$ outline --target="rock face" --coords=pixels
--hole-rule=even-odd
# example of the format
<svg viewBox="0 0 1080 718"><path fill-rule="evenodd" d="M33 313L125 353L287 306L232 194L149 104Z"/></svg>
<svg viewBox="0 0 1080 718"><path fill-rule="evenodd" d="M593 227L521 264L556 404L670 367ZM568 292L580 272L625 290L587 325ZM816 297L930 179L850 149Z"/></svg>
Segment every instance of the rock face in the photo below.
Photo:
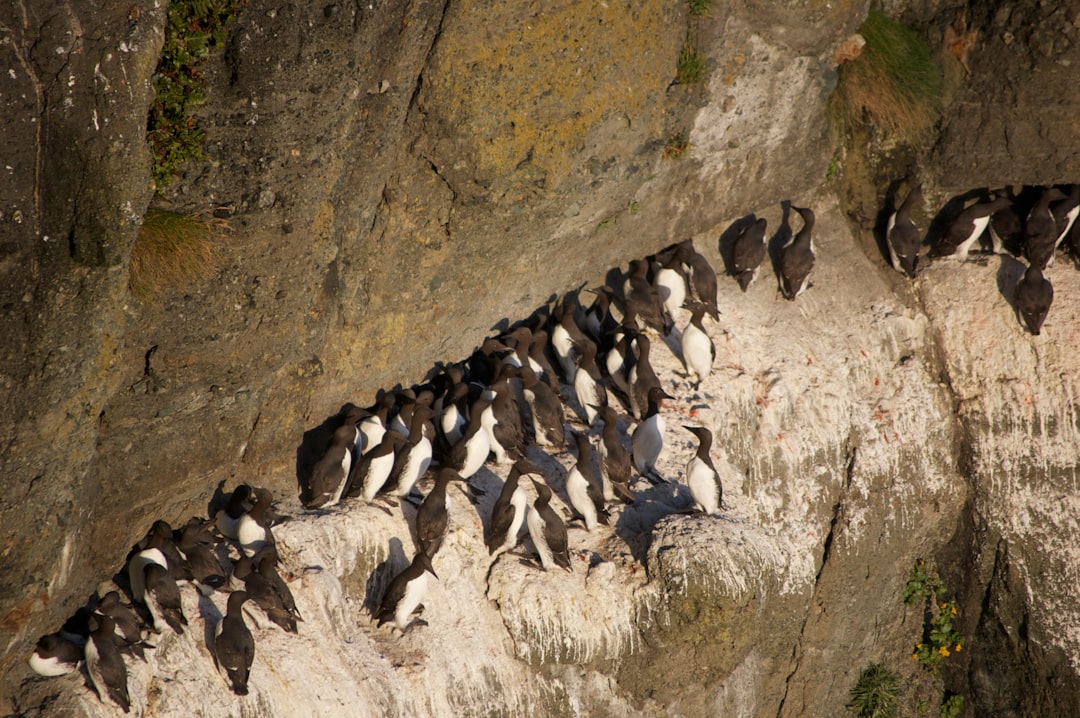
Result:
<svg viewBox="0 0 1080 718"><path fill-rule="evenodd" d="M302 637L259 635L251 714L283 715L310 699L326 711L486 715L541 704L553 713L839 715L861 666L909 651L923 620L899 601L913 559L933 555L962 600L968 648L945 682L992 715L1054 714L1076 703L1079 616L1072 606L1076 437L1071 267L1054 267L1055 303L1041 337L1024 335L1007 306L1016 266L935 266L911 289L865 253L821 183L832 153L825 113L835 46L857 28L867 4L756 3L699 18L669 4L548 4L540 9L395 2L317 7L252 0L238 19L224 54L209 65L208 152L166 195L173 208L194 212L216 207L232 226L215 280L153 305L140 305L126 289L129 249L153 191L142 137L165 11L113 3L91 10L24 2L0 11L4 127L10 129L9 182L0 188L0 280L3 387L0 516L0 672L13 709L30 711L58 693L74 712L100 710L74 692L24 680L24 658L38 635L52 631L119 562L153 519L201 514L216 483L247 481L295 496L295 448L302 434L350 401L366 405L377 388L418 380L434 361L460 359L500 320L521 318L555 295L676 240L690 237L721 266L716 238L750 210L769 217L771 237L783 198L819 210L816 286L789 305L764 278L746 296L722 282L719 373L712 396L679 404L714 431L741 480L726 488L730 510L714 521L627 511L617 535L588 545L603 561L570 577L539 575L504 558L488 576L476 510L458 505L446 579L433 590L429 629L397 642L356 622L375 565L412 552L404 524L373 512L304 519L282 534L301 582ZM971 161L970 140L989 125L1017 138L1045 86L1076 63L1075 23L1019 2L1008 12L973 9L969 22L983 39L970 54L971 78L955 73L941 142L921 167L930 199L989 184L1078 180L1067 113L1039 114L1039 131ZM198 635L162 642L149 667L132 668L136 704L166 715L232 709L200 702L224 695ZM689 32L709 62L707 85L674 84L676 61ZM308 675L332 673L341 654L360 667L339 684L311 682ZM951 20L914 4L908 11L936 37ZM690 141L683 158L665 158L664 146L680 132ZM993 88L997 111L970 112ZM194 603L190 613L212 617L224 606ZM1013 28L1026 14L1038 20L1029 33ZM399 697L423 678L429 691Z"/></svg>

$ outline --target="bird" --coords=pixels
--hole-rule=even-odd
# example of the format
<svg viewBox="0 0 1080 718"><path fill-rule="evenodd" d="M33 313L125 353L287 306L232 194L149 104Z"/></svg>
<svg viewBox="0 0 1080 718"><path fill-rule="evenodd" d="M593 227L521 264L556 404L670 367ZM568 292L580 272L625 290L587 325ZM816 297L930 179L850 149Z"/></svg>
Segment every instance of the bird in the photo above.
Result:
<svg viewBox="0 0 1080 718"><path fill-rule="evenodd" d="M539 380L548 385L557 394L559 390L559 384L557 376L545 352L549 342L549 336L547 332L541 329L534 329L529 351L530 365ZM537 365L542 369L537 371Z"/></svg>
<svg viewBox="0 0 1080 718"><path fill-rule="evenodd" d="M121 646L145 661L144 649L148 644L143 643L143 636L138 619L133 610L120 601L120 593L114 590L108 592L100 598L95 609L97 613L108 616L113 619L115 635Z"/></svg>
<svg viewBox="0 0 1080 718"><path fill-rule="evenodd" d="M334 431L324 454L313 467L304 498L304 508L328 508L337 504L340 500L347 485L353 463L353 453L356 449L360 434L357 423L361 418L360 410L350 410L346 415L344 423Z"/></svg>
<svg viewBox="0 0 1080 718"><path fill-rule="evenodd" d="M445 450L457 443L460 439L468 422L468 401L469 385L460 381L453 385L443 405L443 409L439 419L439 426L442 439L440 446Z"/></svg>
<svg viewBox="0 0 1080 718"><path fill-rule="evenodd" d="M583 517L586 530L591 532L599 523L608 524L608 515L605 507L602 489L598 484L592 464L592 447L588 437L583 433L575 431L573 435L578 451L578 459L568 473L565 486L572 508Z"/></svg>
<svg viewBox="0 0 1080 718"><path fill-rule="evenodd" d="M585 318L585 328L593 340L599 344L604 351L608 350L610 347L602 345L607 335L618 326L618 322L611 313L611 305L615 292L606 284L599 287L585 289L589 292L595 294L596 298L586 311Z"/></svg>
<svg viewBox="0 0 1080 718"><path fill-rule="evenodd" d="M396 428L384 431L379 445L366 452L358 462L349 485L345 491L345 495L351 498L360 497L366 503L371 503L387 481L394 466L396 448L405 441L405 437Z"/></svg>
<svg viewBox="0 0 1080 718"><path fill-rule="evenodd" d="M384 434L388 427L388 419L389 413L396 403L395 395L391 392L383 392L378 396L376 403L364 418L358 423L357 449L356 453L359 457L380 445Z"/></svg>
<svg viewBox="0 0 1080 718"><path fill-rule="evenodd" d="M688 292L686 272L684 265L685 246L681 244L676 246L664 264L656 273L654 277L654 284L656 292L660 299L667 323L674 325L678 311L686 300Z"/></svg>
<svg viewBox="0 0 1080 718"><path fill-rule="evenodd" d="M734 241L732 252L732 264L731 273L736 279L742 291L746 292L748 288L757 277L760 267L767 254L767 243L766 238L767 222L766 218L756 218L752 214L749 221L739 232Z"/></svg>
<svg viewBox="0 0 1080 718"><path fill-rule="evenodd" d="M489 389L494 394L491 407L494 421L489 430L491 449L495 454L497 464L511 464L525 454L525 436L522 421L522 412L510 380L520 376L520 366L503 366L498 378Z"/></svg>
<svg viewBox="0 0 1080 718"><path fill-rule="evenodd" d="M244 589L248 595L248 599L254 602L272 622L287 632L296 634L298 630L296 617L285 606L281 596L273 582L262 571L256 570L253 558L242 555L235 565L233 575L244 583ZM267 570L274 571L273 564L266 562Z"/></svg>
<svg viewBox="0 0 1080 718"><path fill-rule="evenodd" d="M1057 234L1055 245L1059 247L1072 228L1080 211L1080 184L1072 184L1069 195L1057 203L1051 208L1055 221L1055 227Z"/></svg>
<svg viewBox="0 0 1080 718"><path fill-rule="evenodd" d="M710 375L715 356L715 345L703 326L703 318L707 308L701 302L692 302L686 306L691 310L691 319L681 336L682 359L688 375L696 376L695 389L699 387L702 381Z"/></svg>
<svg viewBox="0 0 1080 718"><path fill-rule="evenodd" d="M247 591L233 591L228 598L226 614L218 621L214 629L214 640L211 652L215 664L235 694L243 696L248 694L248 682L255 651L254 639L243 618L243 605L249 598Z"/></svg>
<svg viewBox="0 0 1080 718"><path fill-rule="evenodd" d="M579 304L573 296L565 298L559 310L559 319L552 329L550 336L550 342L562 371L563 377L568 384L573 384L577 370L575 357L579 347L590 341L576 323L575 314Z"/></svg>
<svg viewBox="0 0 1080 718"><path fill-rule="evenodd" d="M598 408L604 424L598 450L600 459L601 477L604 496L606 501L614 500L616 494L626 504L634 503L635 497L629 487L631 475L631 465L630 456L619 436L617 427L618 415L612 406Z"/></svg>
<svg viewBox="0 0 1080 718"><path fill-rule="evenodd" d="M640 424L635 428L631 437L632 455L634 465L640 475L654 482L663 481L658 474L655 465L663 448L665 423L660 411L664 400L673 398L657 386L649 390L647 409Z"/></svg>
<svg viewBox="0 0 1080 718"><path fill-rule="evenodd" d="M550 505L552 491L547 485L532 479L533 484L537 492L537 497L533 504L533 508L528 513L526 521L531 539L539 555L541 566L545 571L560 566L568 571L572 571L568 547L568 539L565 525L562 520Z"/></svg>
<svg viewBox="0 0 1080 718"><path fill-rule="evenodd" d="M635 418L642 419L647 408L649 391L655 387L659 387L661 383L652 366L650 360L651 342L646 334L638 334L636 338L637 352L636 359L628 374L628 380L631 390L630 396L632 412Z"/></svg>
<svg viewBox="0 0 1080 718"><path fill-rule="evenodd" d="M427 625L421 619L411 623L410 618L412 614L420 605L424 599L428 588L428 573L438 579L432 564L431 557L423 551L417 551L409 567L399 573L392 579L374 616L378 627L392 620L400 631L405 632L414 624Z"/></svg>
<svg viewBox="0 0 1080 718"><path fill-rule="evenodd" d="M528 501L526 493L520 482L521 475L530 474L541 475L541 470L526 459L519 459L513 465L493 508L485 543L491 556L513 549L518 544L518 534L524 522Z"/></svg>
<svg viewBox="0 0 1080 718"><path fill-rule="evenodd" d="M104 704L106 695L126 713L130 713L131 703L127 683L127 670L115 637L115 625L112 617L97 614L90 618L91 634L84 647L84 657L91 684Z"/></svg>
<svg viewBox="0 0 1080 718"><path fill-rule="evenodd" d="M712 432L706 427L684 426L684 428L694 434L700 440L696 453L688 462L686 470L687 483L696 505L702 512L708 515L715 513L722 504L722 487L720 477L714 466L710 455L713 439Z"/></svg>
<svg viewBox="0 0 1080 718"><path fill-rule="evenodd" d="M278 570L279 556L276 547L272 545L268 545L258 552L252 559L253 566L258 573L270 582L286 610L298 621L303 621L294 599L292 592Z"/></svg>
<svg viewBox="0 0 1080 718"><path fill-rule="evenodd" d="M74 672L78 667L79 662L83 660L85 651L84 646L63 636L58 632L41 636L36 643L35 649L28 660L28 664L34 672L41 676L52 677Z"/></svg>
<svg viewBox="0 0 1080 718"><path fill-rule="evenodd" d="M708 312L714 319L718 319L717 294L718 282L716 273L712 266L704 255L696 250L691 239L687 239L679 245L684 249L683 259L691 268L689 287L694 298L706 305Z"/></svg>
<svg viewBox="0 0 1080 718"><path fill-rule="evenodd" d="M227 572L221 563L214 549L217 543L206 522L193 517L182 530L178 547L185 557L199 591L206 596L226 584Z"/></svg>
<svg viewBox="0 0 1080 718"><path fill-rule="evenodd" d="M1016 285L1014 299L1016 308L1022 322L1033 335L1039 335L1053 300L1054 292L1052 283L1045 277L1037 264L1033 264L1028 267L1023 276Z"/></svg>
<svg viewBox="0 0 1080 718"><path fill-rule="evenodd" d="M455 469L463 479L469 479L482 467L490 452L490 435L487 430L495 421L490 397L482 395L470 407L468 424L459 441L452 445L442 463L446 467Z"/></svg>
<svg viewBox="0 0 1080 718"><path fill-rule="evenodd" d="M443 467L436 472L434 485L417 510L415 524L418 550L432 559L439 549L446 535L449 521L447 487L451 480L462 480L462 476L452 468Z"/></svg>
<svg viewBox="0 0 1080 718"><path fill-rule="evenodd" d="M624 296L624 304L634 306L637 317L647 326L664 335L669 334L672 327L669 322L663 310L662 302L654 287L647 278L648 262L638 259L631 261L629 273L624 282L623 292Z"/></svg>
<svg viewBox="0 0 1080 718"><path fill-rule="evenodd" d="M1050 203L1059 200L1066 199L1066 195L1054 186L1044 189L1035 205L1031 208L1024 225L1024 248L1029 264L1043 270L1052 265L1057 244L1058 230L1054 215L1050 208Z"/></svg>
<svg viewBox="0 0 1080 718"><path fill-rule="evenodd" d="M408 439L397 453L389 476L383 487L383 491L391 491L401 499L411 493L416 483L427 471L433 459L433 444L434 428L431 422L432 409L427 406L417 406L413 412L410 431Z"/></svg>
<svg viewBox="0 0 1080 718"><path fill-rule="evenodd" d="M578 404L582 409L580 417L584 419L586 424L591 426L596 418L596 411L593 407L607 405L607 394L600 371L596 363L597 346L591 341L587 341L584 345L579 347L580 351L577 356L577 370L573 384L574 392Z"/></svg>
<svg viewBox="0 0 1080 718"><path fill-rule="evenodd" d="M146 535L137 545L137 549L158 549L164 556L169 574L176 580L192 580L193 576L186 560L179 551L174 533L169 523L163 520L156 520Z"/></svg>
<svg viewBox="0 0 1080 718"><path fill-rule="evenodd" d="M791 206L802 217L804 224L792 240L781 249L780 260L781 289L784 297L792 301L809 286L809 276L815 263L815 253L812 236L816 216L810 209Z"/></svg>
<svg viewBox="0 0 1080 718"><path fill-rule="evenodd" d="M240 517L252 507L251 499L252 493L252 487L246 484L240 484L231 493L224 508L217 512L215 516L215 524L219 533L226 538L236 540L237 536L237 528Z"/></svg>
<svg viewBox="0 0 1080 718"><path fill-rule="evenodd" d="M561 449L565 443L563 432L563 407L561 399L548 385L538 380L531 367L523 366L520 370L525 398L531 412L535 443L542 447L552 447Z"/></svg>
<svg viewBox="0 0 1080 718"><path fill-rule="evenodd" d="M886 242L888 246L892 266L898 272L905 274L910 278L915 278L918 270L918 254L921 243L919 232L910 215L912 210L921 200L921 183L914 186L898 209L889 218L886 233Z"/></svg>
<svg viewBox="0 0 1080 718"><path fill-rule="evenodd" d="M244 555L252 556L267 544L274 544L275 540L272 533L268 516L272 508L272 495L270 491L264 488L255 488L254 493L256 500L252 509L240 517L237 527L237 540Z"/></svg>
<svg viewBox="0 0 1080 718"><path fill-rule="evenodd" d="M143 598L143 602L151 614L154 630L159 633L164 633L164 625L168 625L176 634L184 634L184 627L189 624L183 612L179 587L166 568L157 563L152 562L145 565L143 570L145 590Z"/></svg>
<svg viewBox="0 0 1080 718"><path fill-rule="evenodd" d="M132 597L135 601L145 604L146 585L145 580L145 567L154 562L167 570L167 561L163 553L158 548L147 548L132 555L129 559L127 567L128 581Z"/></svg>
<svg viewBox="0 0 1080 718"><path fill-rule="evenodd" d="M933 258L952 256L961 261L966 261L970 247L981 235L989 223L993 214L1011 204L1011 200L1006 196L998 196L986 201L979 201L962 211L949 225L944 234L934 245L929 256Z"/></svg>

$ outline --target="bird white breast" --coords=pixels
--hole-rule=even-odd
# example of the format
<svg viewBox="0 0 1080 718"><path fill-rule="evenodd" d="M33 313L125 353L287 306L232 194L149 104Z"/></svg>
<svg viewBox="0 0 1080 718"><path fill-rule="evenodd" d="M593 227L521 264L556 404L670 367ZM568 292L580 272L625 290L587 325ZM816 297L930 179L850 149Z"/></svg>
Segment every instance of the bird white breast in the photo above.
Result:
<svg viewBox="0 0 1080 718"><path fill-rule="evenodd" d="M1074 223L1080 213L1080 204L1066 213L1066 223L1064 229L1058 236L1056 240L1055 246L1060 245L1060 244L1068 234Z"/></svg>
<svg viewBox="0 0 1080 718"><path fill-rule="evenodd" d="M87 672L102 701L106 702L108 695L108 689L99 667L100 655L92 637L87 640L84 651L84 655Z"/></svg>
<svg viewBox="0 0 1080 718"><path fill-rule="evenodd" d="M246 556L251 557L266 545L266 530L253 518L248 513L241 517L239 522L237 534L237 540Z"/></svg>
<svg viewBox="0 0 1080 718"><path fill-rule="evenodd" d="M687 481L691 494L698 506L707 514L712 514L718 509L719 501L719 488L716 481L716 474L705 462L695 455L688 464L686 469Z"/></svg>
<svg viewBox="0 0 1080 718"><path fill-rule="evenodd" d="M361 454L365 453L380 444L385 433L386 429L381 420L376 416L366 417L361 423L360 431L362 442Z"/></svg>
<svg viewBox="0 0 1080 718"><path fill-rule="evenodd" d="M596 415L596 410L592 409L589 405L596 405L600 403L598 386L595 380L591 377L587 371L578 371L574 381L574 389L579 403L582 407L586 415L587 424L591 425L595 419Z"/></svg>
<svg viewBox="0 0 1080 718"><path fill-rule="evenodd" d="M551 334L551 343L568 382L572 382L576 374L576 366L573 361L571 353L573 348L573 342L568 331L561 325L556 325Z"/></svg>
<svg viewBox="0 0 1080 718"><path fill-rule="evenodd" d="M43 658L35 651L28 660L29 666L39 675L49 677L53 677L66 674L74 671L77 667L75 664L65 663L55 656L47 658Z"/></svg>
<svg viewBox="0 0 1080 718"><path fill-rule="evenodd" d="M459 473L462 477L467 479L477 472L487 458L490 451L490 440L486 431L477 431L470 439L466 447L466 457L462 469Z"/></svg>
<svg viewBox="0 0 1080 718"><path fill-rule="evenodd" d="M335 505L339 502L345 487L351 467L352 459L352 455L350 450L346 449L341 464L342 478L331 497L322 507L325 508Z"/></svg>
<svg viewBox="0 0 1080 718"><path fill-rule="evenodd" d="M404 594L398 603L395 610L395 620L398 628L404 631L409 623L409 619L414 610L418 607L425 597L428 585L428 572L424 571L420 576L408 582Z"/></svg>
<svg viewBox="0 0 1080 718"><path fill-rule="evenodd" d="M503 548L507 550L511 549L517 542L517 537L525 518L528 500L524 489L519 486L513 493L510 502L514 509L514 513Z"/></svg>
<svg viewBox="0 0 1080 718"><path fill-rule="evenodd" d="M896 221L896 213L894 212L889 219L886 234L887 242L891 263L894 269L899 272L903 273L904 271L893 245L892 234Z"/></svg>
<svg viewBox="0 0 1080 718"><path fill-rule="evenodd" d="M634 463L640 474L644 473L647 469L651 470L655 469L655 464L663 448L663 441L664 423L660 415L656 414L642 422L635 430L631 439Z"/></svg>
<svg viewBox="0 0 1080 718"><path fill-rule="evenodd" d="M541 564L544 570L555 567L552 551L550 549L544 535L545 523L536 508L529 506L526 520L530 536L540 558Z"/></svg>
<svg viewBox="0 0 1080 718"><path fill-rule="evenodd" d="M676 311L681 308L686 299L686 284L681 275L673 269L664 268L657 273L656 280L657 291L663 302L666 311L673 320L676 316Z"/></svg>
<svg viewBox="0 0 1080 718"><path fill-rule="evenodd" d="M153 562L167 569L168 565L166 558L158 548L151 548L139 552L131 558L128 567L128 575L133 597L136 601L145 602L145 568Z"/></svg>
<svg viewBox="0 0 1080 718"><path fill-rule="evenodd" d="M227 512L223 509L218 512L215 519L216 528L224 537L235 540L237 535L238 520L229 516Z"/></svg>
<svg viewBox="0 0 1080 718"><path fill-rule="evenodd" d="M601 439L597 449L600 461L600 470L602 489L602 493L605 501L613 501L615 497L607 466L608 451L606 447L606 442Z"/></svg>
<svg viewBox="0 0 1080 718"><path fill-rule="evenodd" d="M403 497L409 494L418 479L427 471L432 459L432 446L430 440L424 437L416 444L410 452L405 466L402 472L397 490L398 495Z"/></svg>
<svg viewBox="0 0 1080 718"><path fill-rule="evenodd" d="M699 380L703 380L710 374L714 358L712 345L708 336L693 324L689 324L683 334L682 339L683 354L689 369L696 374Z"/></svg>
<svg viewBox="0 0 1080 718"><path fill-rule="evenodd" d="M385 455L372 459L368 466L369 470L363 484L362 495L364 501L371 502L387 480L392 470L395 456L392 451Z"/></svg>
<svg viewBox="0 0 1080 718"><path fill-rule="evenodd" d="M463 429L466 423L455 404L452 404L445 409L440 421L440 425L444 435L450 445L457 443L461 438Z"/></svg>
<svg viewBox="0 0 1080 718"><path fill-rule="evenodd" d="M961 260L966 260L969 249L974 242L978 239L990 221L990 215L973 220L973 230L966 239L960 244L956 253L957 258Z"/></svg>
<svg viewBox="0 0 1080 718"><path fill-rule="evenodd" d="M575 465L570 471L566 480L566 489L572 505L584 517L586 529L591 532L597 524L597 514L595 506L588 494L588 482Z"/></svg>

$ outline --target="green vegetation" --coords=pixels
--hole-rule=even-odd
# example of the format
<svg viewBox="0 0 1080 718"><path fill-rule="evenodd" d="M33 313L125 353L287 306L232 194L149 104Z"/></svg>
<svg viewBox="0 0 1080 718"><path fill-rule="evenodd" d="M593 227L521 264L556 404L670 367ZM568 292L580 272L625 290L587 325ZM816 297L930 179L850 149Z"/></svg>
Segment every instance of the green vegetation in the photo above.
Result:
<svg viewBox="0 0 1080 718"><path fill-rule="evenodd" d="M689 37L681 50L677 63L676 72L676 78L679 83L689 85L703 82L705 75L705 60L702 54L695 49Z"/></svg>
<svg viewBox="0 0 1080 718"><path fill-rule="evenodd" d="M869 664L862 672L856 684L850 691L850 701L846 707L859 718L893 718L896 714L900 693L900 683L896 676L881 663Z"/></svg>
<svg viewBox="0 0 1080 718"><path fill-rule="evenodd" d="M628 209L631 214L637 213L641 209L641 205L639 201L633 198L628 204Z"/></svg>
<svg viewBox="0 0 1080 718"><path fill-rule="evenodd" d="M692 16L708 16L715 4L715 0L689 0L689 11Z"/></svg>
<svg viewBox="0 0 1080 718"><path fill-rule="evenodd" d="M913 142L924 136L935 124L939 115L942 93L941 74L924 39L914 31L886 15L878 7L871 7L867 19L859 31L866 42L857 57L843 62L839 68L839 81L832 98L832 112L835 120L843 124L868 124L897 141Z"/></svg>
<svg viewBox="0 0 1080 718"><path fill-rule="evenodd" d="M832 157L827 168L826 177L827 181L839 176L842 168L840 156L837 154Z"/></svg>
<svg viewBox="0 0 1080 718"><path fill-rule="evenodd" d="M664 148L663 155L663 159L680 159L689 147L688 135L684 132L679 132L668 140Z"/></svg>
<svg viewBox="0 0 1080 718"><path fill-rule="evenodd" d="M223 46L227 28L247 0L170 0L164 45L153 79L156 96L148 118L147 137L153 159L153 177L159 191L168 185L186 161L202 157L205 134L192 115L193 111L207 100L206 81L197 68L213 49Z"/></svg>
<svg viewBox="0 0 1080 718"><path fill-rule="evenodd" d="M905 604L914 605L920 602L924 604L928 619L922 640L915 645L912 656L924 669L936 673L942 660L954 652L961 651L963 646L963 636L953 628L958 616L958 609L956 601L947 598L947 590L940 578L935 572L927 568L924 560L920 559L912 567L904 594Z"/></svg>
<svg viewBox="0 0 1080 718"><path fill-rule="evenodd" d="M942 718L959 718L963 715L964 703L964 699L962 695L958 694L954 694L941 704L940 714Z"/></svg>
<svg viewBox="0 0 1080 718"><path fill-rule="evenodd" d="M149 209L146 214L132 250L129 268L129 286L133 294L142 301L154 299L166 290L183 288L195 282L208 279L216 270L216 254L213 242L215 230L212 224L197 218L158 209Z"/></svg>

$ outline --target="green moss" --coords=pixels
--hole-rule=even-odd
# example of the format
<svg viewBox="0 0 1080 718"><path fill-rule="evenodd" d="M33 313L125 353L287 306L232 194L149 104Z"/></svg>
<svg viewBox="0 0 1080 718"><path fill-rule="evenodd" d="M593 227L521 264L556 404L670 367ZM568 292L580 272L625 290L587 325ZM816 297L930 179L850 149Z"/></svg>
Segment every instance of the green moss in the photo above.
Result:
<svg viewBox="0 0 1080 718"><path fill-rule="evenodd" d="M831 103L833 119L843 124L869 124L896 141L913 142L924 136L935 124L940 112L942 93L941 73L924 38L910 28L887 16L878 8L872 7L860 32L866 43L858 56L841 64L839 70L839 81Z"/></svg>
<svg viewBox="0 0 1080 718"><path fill-rule="evenodd" d="M664 148L663 155L663 159L678 159L682 157L689 147L689 141L686 132L680 132L670 138L667 142Z"/></svg>
<svg viewBox="0 0 1080 718"><path fill-rule="evenodd" d="M155 100L148 117L147 136L153 159L153 177L159 191L167 186L188 160L201 158L205 133L191 113L207 100L206 81L197 68L214 49L223 46L228 26L247 0L173 0L169 3L164 45L154 76Z"/></svg>
<svg viewBox="0 0 1080 718"><path fill-rule="evenodd" d="M689 11L692 16L707 16L710 14L716 0L689 0Z"/></svg>

